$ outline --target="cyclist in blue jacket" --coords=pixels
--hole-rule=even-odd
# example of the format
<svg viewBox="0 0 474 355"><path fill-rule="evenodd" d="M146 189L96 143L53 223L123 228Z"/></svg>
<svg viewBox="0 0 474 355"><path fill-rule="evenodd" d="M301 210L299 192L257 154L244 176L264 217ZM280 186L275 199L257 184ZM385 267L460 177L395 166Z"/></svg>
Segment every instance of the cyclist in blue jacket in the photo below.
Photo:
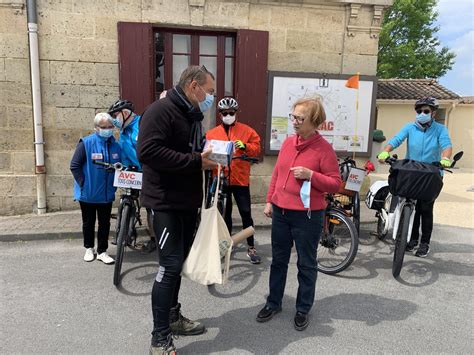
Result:
<svg viewBox="0 0 474 355"><path fill-rule="evenodd" d="M135 167L141 171L142 169L137 157L136 148L138 137L141 116L134 113L134 105L131 101L119 99L110 106L108 112L113 118L113 125L120 129L120 144L122 151L122 163L128 167ZM150 235L150 241L142 247L142 251L150 253L149 252L156 250L156 245L152 227L149 225ZM150 212L147 208L148 220L149 222L151 219Z"/></svg>
<svg viewBox="0 0 474 355"><path fill-rule="evenodd" d="M426 163L440 162L441 166L448 167L451 165L452 144L445 125L438 123L434 120L435 113L439 106L438 101L432 97L425 97L416 101L415 105L416 117L415 122L406 124L388 143L382 152L378 154L379 161L383 162L390 156L389 153L398 147L407 139L407 148L406 159L410 159ZM408 251L412 251L418 246L419 238L420 218L421 220L422 233L420 245L415 255L419 257L426 257L430 250L429 246L433 227L433 213L434 201L424 201L418 200L417 202L411 237L406 249Z"/></svg>
<svg viewBox="0 0 474 355"><path fill-rule="evenodd" d="M121 160L121 152L119 144L114 140L113 133L114 128L110 114L103 112L97 114L94 119L95 133L80 139L70 164L70 169L74 177L74 199L79 201L82 213L84 245L86 250L83 261L90 262L95 259L94 240L96 215L98 219L97 248L97 259L107 264L113 264L114 260L107 253L111 211L116 189L113 185L114 177L114 172L110 172L99 165L94 164L94 160L113 164Z"/></svg>

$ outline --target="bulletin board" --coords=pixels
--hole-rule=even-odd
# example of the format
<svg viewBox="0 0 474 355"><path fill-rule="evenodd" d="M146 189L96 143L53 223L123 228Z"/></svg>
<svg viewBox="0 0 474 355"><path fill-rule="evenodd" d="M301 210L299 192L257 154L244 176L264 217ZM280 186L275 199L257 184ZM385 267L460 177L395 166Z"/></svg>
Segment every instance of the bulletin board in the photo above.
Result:
<svg viewBox="0 0 474 355"><path fill-rule="evenodd" d="M345 87L345 83L351 75L338 75L284 72L269 72L269 84L267 130L265 153L269 155L277 155L284 140L289 136L294 134L293 126L289 118L293 103L299 98L319 96L322 100L326 115L326 121L318 131L333 147L336 152L340 154L356 152L358 156L369 156L371 152L372 133L375 121L375 105L377 85L377 77L360 75L359 80L359 90ZM358 112L356 111L357 93L358 95Z"/></svg>

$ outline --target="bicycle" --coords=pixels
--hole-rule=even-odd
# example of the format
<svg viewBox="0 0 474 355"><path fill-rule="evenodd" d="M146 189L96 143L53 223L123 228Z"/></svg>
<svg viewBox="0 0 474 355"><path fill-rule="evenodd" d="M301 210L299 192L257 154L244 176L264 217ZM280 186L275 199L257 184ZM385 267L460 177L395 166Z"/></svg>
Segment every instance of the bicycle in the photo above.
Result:
<svg viewBox="0 0 474 355"><path fill-rule="evenodd" d="M142 226L142 222L140 212L139 192L141 188L141 173L134 167L129 168L119 163L112 164L94 161L94 163L103 166L107 169L114 169L115 173L114 186L121 188L123 192L120 197L120 203L118 209L114 241L117 246L116 258L114 267L113 284L117 287L120 282L121 270L126 246L136 248L137 240L137 234L136 225Z"/></svg>
<svg viewBox="0 0 474 355"><path fill-rule="evenodd" d="M343 204L336 199L333 194L326 194L326 198L328 202L325 212L323 226L323 230L321 234L317 258L317 268L320 272L331 275L336 274L346 269L353 261L357 253L359 241L356 227L351 217Z"/></svg>
<svg viewBox="0 0 474 355"><path fill-rule="evenodd" d="M346 157L343 161L339 163L339 167L341 176L343 182L338 193L335 196L336 199L340 201L346 211L349 211L355 226L358 234L360 233L360 196L359 191L349 190L345 186L352 168L358 169L355 161L350 157ZM364 166L364 169L367 174L375 170L373 164L368 160Z"/></svg>
<svg viewBox="0 0 474 355"><path fill-rule="evenodd" d="M209 208L214 202L213 200L215 195L216 187L218 190L218 196L217 205L218 209L223 217L225 217L227 203L227 199L232 197L229 196L230 176L230 168L226 169L221 169L220 175L220 179L217 179L217 176L212 177L213 172L211 171L208 172L206 187L206 208ZM260 159L253 157L249 157L245 154L241 155L232 157L232 160L240 159L251 163L252 164L258 163ZM218 187L217 184L218 180L220 181ZM230 167L230 164L227 165Z"/></svg>
<svg viewBox="0 0 474 355"><path fill-rule="evenodd" d="M418 199L436 199L441 190L443 184L439 170L443 170L451 173L453 172L443 167L437 162L429 164L414 161L406 159L400 160L393 157L385 159L385 162L391 165L389 180L389 188L392 201L396 196L396 206L393 215L393 232L392 237L395 241L394 257L392 267L392 274L395 279L399 277L402 267L407 244L410 242L414 217L416 212L416 204ZM458 152L454 157L450 168L453 168L458 160L462 158L463 152ZM405 168L403 164L416 164L416 170ZM418 183L409 184L409 179ZM430 166L437 168L435 172ZM417 174L414 178L410 176Z"/></svg>

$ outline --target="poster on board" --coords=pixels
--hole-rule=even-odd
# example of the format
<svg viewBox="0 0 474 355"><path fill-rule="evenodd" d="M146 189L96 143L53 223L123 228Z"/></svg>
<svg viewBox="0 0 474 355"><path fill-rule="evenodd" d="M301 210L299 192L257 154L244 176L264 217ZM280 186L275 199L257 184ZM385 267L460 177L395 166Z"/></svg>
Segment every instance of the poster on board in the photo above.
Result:
<svg viewBox="0 0 474 355"><path fill-rule="evenodd" d="M360 76L359 91L345 87L346 82L350 75L328 75L318 74L269 72L269 92L266 153L271 154L277 154L286 138L294 133L293 127L289 118L294 102L301 98L310 97L319 97L325 109L327 120L319 129L319 132L333 147L336 152L357 152L361 155L370 155L372 133L374 121L375 105L376 77ZM355 109L358 98L358 110Z"/></svg>

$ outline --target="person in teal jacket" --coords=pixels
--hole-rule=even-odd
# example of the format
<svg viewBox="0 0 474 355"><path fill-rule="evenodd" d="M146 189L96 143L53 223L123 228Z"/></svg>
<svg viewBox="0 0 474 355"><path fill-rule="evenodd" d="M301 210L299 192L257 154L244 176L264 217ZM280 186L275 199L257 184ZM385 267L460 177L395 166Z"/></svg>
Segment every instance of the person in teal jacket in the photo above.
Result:
<svg viewBox="0 0 474 355"><path fill-rule="evenodd" d="M432 97L425 97L416 101L415 105L416 117L416 121L407 124L389 141L382 152L378 154L379 161L383 162L390 156L390 152L398 147L407 139L407 152L405 158L426 163L440 162L441 166L448 167L451 165L452 145L446 126L434 121L435 113L439 106L438 101ZM434 201L424 201L418 200L413 225L411 239L407 246L407 251L413 251L418 246L419 240L420 218L422 232L420 245L415 254L417 257L426 257L430 250L429 246L433 227L433 213Z"/></svg>
<svg viewBox="0 0 474 355"><path fill-rule="evenodd" d="M122 164L128 167L135 167L140 171L142 170L141 165L137 157L136 148L138 138L141 116L136 114L134 111L134 105L131 101L119 99L110 106L108 112L112 116L114 126L120 129L120 144L122 151ZM156 244L152 224L148 222L148 227L150 236L150 240L146 244L142 246L142 252L149 253L156 250ZM147 221L151 221L152 219L151 211L147 208Z"/></svg>
<svg viewBox="0 0 474 355"><path fill-rule="evenodd" d="M115 262L107 253L111 211L116 189L113 185L114 177L114 172L106 170L101 166L93 163L96 162L116 163L121 161L121 150L119 145L115 140L113 136L114 127L112 123L112 117L108 114L104 112L97 114L94 119L95 133L80 139L70 164L70 169L74 177L74 199L79 201L82 213L84 244L86 251L83 260L89 262L95 260L94 240L96 216L98 218L97 249L97 259L107 264L111 264Z"/></svg>

